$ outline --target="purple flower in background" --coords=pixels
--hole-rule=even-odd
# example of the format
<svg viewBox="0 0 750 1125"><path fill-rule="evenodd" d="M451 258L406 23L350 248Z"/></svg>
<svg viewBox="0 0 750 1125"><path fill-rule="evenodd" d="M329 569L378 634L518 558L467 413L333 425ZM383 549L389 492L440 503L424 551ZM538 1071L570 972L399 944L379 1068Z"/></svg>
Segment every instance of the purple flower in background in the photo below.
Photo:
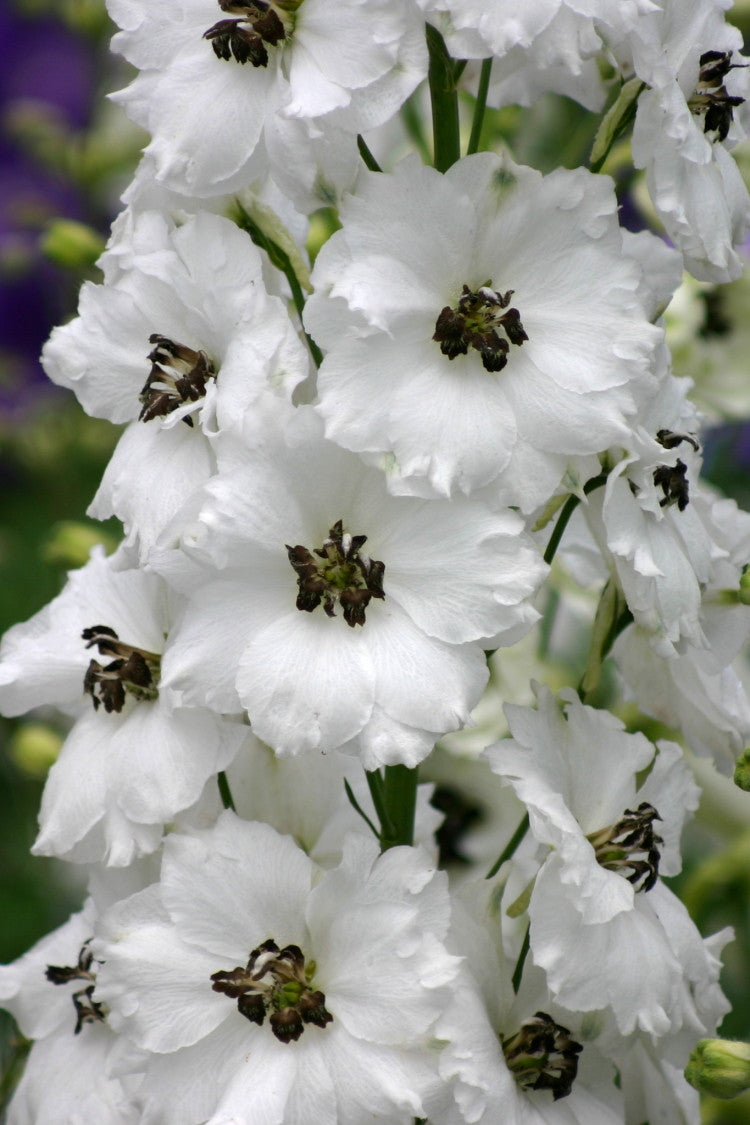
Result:
<svg viewBox="0 0 750 1125"><path fill-rule="evenodd" d="M43 19L26 17L8 7L0 11L0 161L4 171L0 187L0 422L18 418L40 394L56 394L46 381L37 358L51 326L68 314L74 299L74 287L69 276L46 260L39 250L39 236L48 220L61 216L82 220L89 218L82 190L60 171L45 166L27 141L30 134L54 130L64 133L84 128L88 122L95 77L95 53L90 44L45 14Z"/></svg>

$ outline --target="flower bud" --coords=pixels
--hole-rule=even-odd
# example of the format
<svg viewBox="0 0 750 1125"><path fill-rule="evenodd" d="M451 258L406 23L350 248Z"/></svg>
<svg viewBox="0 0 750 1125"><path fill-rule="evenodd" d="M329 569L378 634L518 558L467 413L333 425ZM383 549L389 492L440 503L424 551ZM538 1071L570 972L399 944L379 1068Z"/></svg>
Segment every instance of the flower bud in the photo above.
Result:
<svg viewBox="0 0 750 1125"><path fill-rule="evenodd" d="M727 1099L735 1097L750 1087L750 1045L744 1042L718 1039L702 1039L691 1054L689 1062L685 1070L685 1078L695 1089L709 1094L714 1097Z"/></svg>
<svg viewBox="0 0 750 1125"><path fill-rule="evenodd" d="M29 722L20 726L13 735L10 746L10 752L14 761L25 774L32 777L44 777L58 755L62 742L60 735L52 728L43 723Z"/></svg>
<svg viewBox="0 0 750 1125"><path fill-rule="evenodd" d="M50 259L58 265L71 269L87 268L94 264L104 250L104 241L97 232L85 224L67 219L54 219L47 226L40 242L42 252Z"/></svg>
<svg viewBox="0 0 750 1125"><path fill-rule="evenodd" d="M734 783L741 789L745 791L750 791L750 748L747 748L740 756L735 764L734 777Z"/></svg>
<svg viewBox="0 0 750 1125"><path fill-rule="evenodd" d="M110 536L103 534L100 528L75 521L60 521L54 527L43 548L43 557L45 562L52 566L57 566L67 569L82 567L88 560L92 549L95 545L103 544L108 552L113 551L117 544Z"/></svg>

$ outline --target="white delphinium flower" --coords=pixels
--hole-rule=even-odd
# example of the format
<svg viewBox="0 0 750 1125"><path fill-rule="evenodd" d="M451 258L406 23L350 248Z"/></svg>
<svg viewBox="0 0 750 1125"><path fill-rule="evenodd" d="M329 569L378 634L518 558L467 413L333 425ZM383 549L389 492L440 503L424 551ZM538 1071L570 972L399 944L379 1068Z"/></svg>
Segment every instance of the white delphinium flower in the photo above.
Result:
<svg viewBox="0 0 750 1125"><path fill-rule="evenodd" d="M76 718L48 777L42 800L39 835L33 849L36 854L55 854L80 862L104 861L120 867L159 847L164 824L198 800L206 782L231 761L243 737L242 727L225 721L209 710L186 707L160 683L160 665L179 600L156 575L121 567L122 555L107 558L97 550L87 565L71 574L65 590L33 618L8 630L0 647L0 707L5 715L18 715L40 705L53 704Z"/></svg>
<svg viewBox="0 0 750 1125"><path fill-rule="evenodd" d="M715 496L707 490L700 490L692 499L718 556L707 581L702 585L699 616L700 644L683 642L666 659L654 650L652 635L636 623L624 631L614 645L613 656L626 683L642 711L679 730L696 753L712 757L720 771L730 773L736 758L750 740L750 704L742 680L732 665L750 638L750 607L738 602L738 590L743 569L750 558L750 517L731 500Z"/></svg>
<svg viewBox="0 0 750 1125"><path fill-rule="evenodd" d="M632 34L615 47L619 60L649 87L639 94L631 147L636 167L645 168L650 195L669 237L683 254L687 270L702 280L723 282L738 278L745 268L737 249L750 223L750 196L728 148L744 138L739 111L748 94L747 62L737 53L742 45L742 34L723 19L728 0L659 0L655 13L641 17Z"/></svg>
<svg viewBox="0 0 750 1125"><path fill-rule="evenodd" d="M623 1125L622 1096L614 1085L614 1068L586 1038L580 1016L561 1007L550 993L541 972L527 963L516 995L512 986L513 967L503 946L499 901L494 888L483 880L483 886L467 885L454 900L449 950L462 956L463 964L449 1003L435 1030L447 1044L440 1058L440 1071L453 1095L452 1105L430 1118L430 1125L494 1125L502 1120L503 1125Z"/></svg>
<svg viewBox="0 0 750 1125"><path fill-rule="evenodd" d="M308 178L309 169L303 151L316 146L316 136L338 148L347 143L355 151L354 135L387 122L428 72L423 20L413 0L242 0L188 0L180 6L154 5L145 0L109 0L109 12L122 30L115 36L112 47L142 71L128 88L115 96L133 118L153 135L147 150L155 159L157 179L180 191L205 196L234 191L278 166L287 177L298 167L298 180Z"/></svg>
<svg viewBox="0 0 750 1125"><path fill-rule="evenodd" d="M101 1125L136 1125L140 1118L118 1079L108 1075L108 1062L116 1040L106 1021L106 1009L93 998L98 966L90 947L97 911L89 899L81 912L73 915L64 925L42 939L12 965L0 966L0 1006L9 1010L17 1020L22 1034L33 1042L22 1077L7 1111L7 1125L78 1125L87 1121Z"/></svg>
<svg viewBox="0 0 750 1125"><path fill-rule="evenodd" d="M235 809L245 820L262 820L282 834L291 836L318 865L327 867L339 862L344 839L351 832L364 833L372 838L372 830L347 797L346 785L373 826L377 823L365 777L359 761L334 751L291 758L282 758L248 731L244 743L226 772ZM431 804L433 785L419 784L414 831L415 842L431 853L437 854L435 838L443 822L443 814Z"/></svg>
<svg viewBox="0 0 750 1125"><path fill-rule="evenodd" d="M243 821L227 811L211 831L171 837L165 843L161 882L113 908L103 919L93 949L104 964L98 978L96 998L108 1006L112 1026L152 1054L137 1099L144 1123L234 1125L330 1125L367 1125L377 1118L404 1125L426 1114L439 1088L432 1028L447 1000L446 989L458 972L458 961L442 945L450 922L446 880L417 848L394 848L378 857L376 844L360 836L349 836L340 866L323 874L296 844L267 825Z"/></svg>
<svg viewBox="0 0 750 1125"><path fill-rule="evenodd" d="M663 334L646 319L640 295L641 267L624 253L611 181L583 171L558 170L547 177L495 154L483 153L460 160L444 175L408 159L389 175L363 175L361 188L342 208L343 227L322 248L312 275L315 291L304 311L307 328L327 353L319 373L320 406L328 437L386 467L394 490L445 496L491 484L504 501L529 510L546 501L559 483L571 455L597 452L629 434L628 418L652 380L649 361Z"/></svg>
<svg viewBox="0 0 750 1125"><path fill-rule="evenodd" d="M277 413L246 420L243 434L223 433L216 440L220 472L205 488L203 508L181 537L181 550L165 550L153 564L188 594L188 604L164 667L165 680L190 700L230 714L244 707L256 734L282 755L339 749L360 755L367 770L395 762L413 766L426 756L439 736L466 723L488 678L484 649L507 645L525 633L538 615L529 602L547 570L514 512L493 510L479 501L427 501L389 496L382 475L323 437L321 421L309 407L299 407L282 421Z"/></svg>
<svg viewBox="0 0 750 1125"><path fill-rule="evenodd" d="M559 703L546 688L539 688L537 711L510 706L506 709L513 737L485 752L493 769L508 780L529 810L531 831L538 841L552 848L534 880L529 906L531 952L535 963L545 970L552 993L565 1006L584 1013L610 1009L620 1035L641 1031L657 1038L685 1028L701 1035L704 998L714 1005L717 971L710 945L704 943L681 902L661 882L658 874L673 875L680 870L679 837L685 814L697 807L699 792L676 744L664 741L656 748L641 734L628 734L613 715L582 705L573 691L561 691ZM638 787L635 773L651 768L644 782Z"/></svg>
<svg viewBox="0 0 750 1125"><path fill-rule="evenodd" d="M582 511L604 558L614 572L635 621L651 632L654 647L664 655L671 654L682 637L701 644L701 592L725 552L715 541L695 500L701 464L698 417L686 397L690 387L689 381L675 379L665 371L659 392L641 413L626 452L614 451L607 456L617 462L608 474L604 487L591 493Z"/></svg>
<svg viewBox="0 0 750 1125"><path fill-rule="evenodd" d="M303 288L309 288L309 266L300 248L305 246L309 228L308 220L297 211L270 178L253 182L237 192L204 199L174 191L155 180L155 163L149 154L144 154L131 181L121 197L123 208L114 220L105 251L97 262L107 284L113 284L120 274L136 268L153 272L153 267L144 267L144 260L169 250L164 244L164 221L166 215L178 226L202 210L237 221L248 217L286 253ZM287 280L266 255L261 255L262 273L268 293L288 299L291 295ZM142 216L150 212L152 228ZM248 270L255 264L248 262Z"/></svg>
<svg viewBox="0 0 750 1125"><path fill-rule="evenodd" d="M639 15L655 8L654 0L529 0L521 6L510 0L496 0L491 6L482 0L418 0L420 6L441 31L452 54L458 58L484 58L493 56L501 59L516 49L532 53L547 32L546 50L557 54L547 62L580 61L581 56L601 51L602 43L595 31L602 30L610 34L622 34L632 28ZM556 34L557 44L552 44Z"/></svg>
<svg viewBox="0 0 750 1125"><path fill-rule="evenodd" d="M162 213L142 212L134 221L131 240L139 249L126 264L120 263L111 284L83 284L78 318L54 330L43 351L42 361L52 381L74 390L87 413L129 425L116 448L89 513L100 520L116 514L125 524L129 539L145 557L158 534L192 492L216 470L208 434L236 422L265 394L287 399L309 372L308 356L290 320L284 302L265 293L260 254L247 235L226 219L210 214L196 214L179 227Z"/></svg>
<svg viewBox="0 0 750 1125"><path fill-rule="evenodd" d="M462 59L494 58L488 104L495 106L515 104L529 105L545 92L562 93L595 112L600 109L606 97L606 89L595 60L604 52L603 40L622 35L631 29L639 15L654 8L653 0L527 0L522 6L510 0L497 0L490 5L480 0L419 0L429 19L441 32L452 55Z"/></svg>

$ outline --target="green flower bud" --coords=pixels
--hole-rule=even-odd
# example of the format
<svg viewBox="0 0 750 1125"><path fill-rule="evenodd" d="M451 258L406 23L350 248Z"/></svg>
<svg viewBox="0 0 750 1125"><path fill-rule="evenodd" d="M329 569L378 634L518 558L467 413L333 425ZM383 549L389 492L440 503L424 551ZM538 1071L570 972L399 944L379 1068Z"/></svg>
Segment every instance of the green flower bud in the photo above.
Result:
<svg viewBox="0 0 750 1125"><path fill-rule="evenodd" d="M744 1042L718 1039L702 1039L691 1054L689 1062L684 1072L686 1080L696 1089L717 1098L729 1099L735 1097L750 1087L750 1045Z"/></svg>
<svg viewBox="0 0 750 1125"><path fill-rule="evenodd" d="M48 770L57 758L62 744L62 738L56 731L42 723L28 722L18 728L11 739L10 748L11 757L26 775L40 778L45 776Z"/></svg>
<svg viewBox="0 0 750 1125"><path fill-rule="evenodd" d="M91 550L95 545L103 545L109 554L118 545L112 537L102 532L101 528L74 521L60 521L53 528L43 548L43 559L48 564L66 569L82 567L88 560Z"/></svg>
<svg viewBox="0 0 750 1125"><path fill-rule="evenodd" d="M740 603L746 605L750 604L750 569L746 566L743 571L739 581L739 590L738 594Z"/></svg>
<svg viewBox="0 0 750 1125"><path fill-rule="evenodd" d="M66 219L54 219L47 226L40 243L41 251L55 263L66 268L75 269L88 268L94 264L104 250L105 243L101 236L91 228L79 222Z"/></svg>
<svg viewBox="0 0 750 1125"><path fill-rule="evenodd" d="M741 789L750 793L750 748L747 748L740 756L736 763L734 773L734 783Z"/></svg>

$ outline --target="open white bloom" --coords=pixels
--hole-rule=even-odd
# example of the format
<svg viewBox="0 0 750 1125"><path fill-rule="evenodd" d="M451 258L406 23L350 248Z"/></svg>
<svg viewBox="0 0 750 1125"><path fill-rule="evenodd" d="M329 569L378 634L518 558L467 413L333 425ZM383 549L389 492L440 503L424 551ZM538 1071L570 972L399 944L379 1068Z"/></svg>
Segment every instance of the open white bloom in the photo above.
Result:
<svg viewBox="0 0 750 1125"><path fill-rule="evenodd" d="M737 53L742 45L742 34L724 21L725 0L658 0L657 11L640 19L633 33L618 45L616 53L626 68L632 68L647 87L638 98L632 145L634 165L646 169L649 192L669 237L683 254L687 270L702 280L724 282L740 277L744 265L737 251L750 224L750 196L728 148L745 138L738 111L748 94L747 62Z"/></svg>
<svg viewBox="0 0 750 1125"><path fill-rule="evenodd" d="M580 64L580 56L601 51L602 43L595 31L601 30L610 35L621 34L632 28L639 15L655 8L654 0L527 0L522 5L510 0L496 0L491 5L482 0L418 0L421 7L441 31L452 54L458 58L502 57L516 50L533 54L544 36L544 51L556 53L547 62Z"/></svg>
<svg viewBox="0 0 750 1125"><path fill-rule="evenodd" d="M346 142L355 150L354 135L388 121L427 73L423 20L412 0L278 0L233 3L228 0L188 0L179 5L155 5L146 0L109 0L108 10L121 29L112 46L142 71L128 88L116 96L131 116L153 135L147 150L155 159L157 179L191 195L209 196L236 190L278 166L288 176L299 161L298 177L308 174L298 141L305 138L314 150L316 133L339 146Z"/></svg>
<svg viewBox="0 0 750 1125"><path fill-rule="evenodd" d="M717 497L703 489L692 499L712 543L716 557L707 581L701 587L699 618L700 643L682 643L665 659L653 648L653 637L637 623L621 634L612 652L626 684L642 710L683 733L693 751L711 757L722 772L731 772L736 758L750 740L750 703L740 677L732 665L750 638L750 607L736 602L741 572L750 558L750 517L731 500Z"/></svg>
<svg viewBox="0 0 750 1125"><path fill-rule="evenodd" d="M536 876L529 907L531 949L535 963L546 971L549 986L560 1003L579 1012L610 1009L621 1035L639 1029L657 1038L686 1027L700 1034L702 996L713 996L717 977L716 961L680 902L659 879L659 874L672 875L680 870L679 836L686 813L697 807L699 791L676 743L660 742L657 751L642 734L627 734L615 716L582 705L573 691L562 691L559 703L546 688L538 690L539 711L509 706L507 712L513 738L485 751L493 769L508 780L528 808L533 837L552 848ZM647 778L637 787L635 773L650 768Z"/></svg>
<svg viewBox="0 0 750 1125"><path fill-rule="evenodd" d="M614 1084L614 1069L594 1045L586 1041L580 1016L562 1008L551 994L540 971L527 963L516 995L511 984L513 965L502 943L500 912L495 888L483 881L483 886L467 886L454 903L449 948L463 957L463 964L450 1001L437 1027L437 1034L447 1042L440 1059L440 1070L453 1095L452 1105L430 1118L431 1125L569 1125L623 1125L622 1096Z"/></svg>
<svg viewBox="0 0 750 1125"><path fill-rule="evenodd" d="M90 949L96 911L90 899L81 912L73 915L64 925L42 939L12 965L0 966L0 1006L13 1013L24 1036L34 1041L23 1074L4 1119L10 1125L80 1125L85 1122L95 1122L99 1125L136 1125L138 1117L119 1080L108 1076L108 1061L116 1039L106 1023L106 1009L93 998L98 966Z"/></svg>
<svg viewBox="0 0 750 1125"><path fill-rule="evenodd" d="M444 496L491 484L504 501L529 510L547 500L559 482L571 455L593 453L626 438L629 417L652 380L649 363L663 333L648 322L640 296L641 266L624 253L611 180L582 171L558 170L547 177L495 154L483 153L460 160L444 175L407 158L391 175L364 175L361 188L342 208L343 227L322 248L312 275L316 291L306 304L305 324L326 353L319 375L320 407L328 437L386 467L394 490Z"/></svg>
<svg viewBox="0 0 750 1125"><path fill-rule="evenodd" d="M43 704L56 705L77 718L47 779L40 814L40 831L33 852L60 855L79 862L103 861L120 867L159 847L164 824L198 800L207 781L230 762L243 738L243 730L206 709L186 708L160 683L160 666L177 601L157 576L138 570L118 569L119 555L109 559L97 551L86 566L72 573L63 592L30 620L7 631L0 648L0 708L6 715L18 715Z"/></svg>
<svg viewBox="0 0 750 1125"><path fill-rule="evenodd" d="M465 724L488 678L484 649L513 643L539 616L529 603L546 570L515 512L493 510L479 501L427 501L389 496L382 475L322 437L322 422L310 408L299 407L282 424L275 413L246 422L244 434L225 433L216 440L220 472L204 489L204 506L182 536L181 548L155 557L154 565L188 594L188 603L164 666L165 680L188 700L230 713L245 708L255 733L282 755L339 749L360 755L367 769L394 763L414 765L425 757L441 734Z"/></svg>
<svg viewBox="0 0 750 1125"><path fill-rule="evenodd" d="M81 292L78 318L54 330L42 353L45 369L54 382L74 390L87 413L130 424L120 440L89 511L98 519L118 515L143 557L180 506L216 469L208 434L238 421L264 394L288 398L309 372L308 357L288 316L284 302L265 293L260 255L248 236L227 219L207 213L192 216L181 226L158 212L141 212L133 222L131 260L118 261L110 284L85 283Z"/></svg>
<svg viewBox="0 0 750 1125"><path fill-rule="evenodd" d="M605 486L591 493L582 511L592 533L625 596L628 608L638 624L651 632L653 646L664 655L672 654L681 637L702 644L700 620L702 593L714 569L727 554L715 540L701 504L695 504L701 464L698 417L686 398L691 383L664 374L659 392L641 413L626 452L615 453L619 459L608 475Z"/></svg>
<svg viewBox="0 0 750 1125"><path fill-rule="evenodd" d="M111 1024L152 1055L136 1098L142 1109L142 1124L181 1125L310 1125L368 1125L377 1118L402 1125L426 1114L439 1085L431 1033L459 964L442 945L450 922L446 877L436 871L419 849L395 848L378 857L376 844L359 836L349 837L340 866L323 874L296 844L267 825L243 821L227 811L211 831L171 837L166 842L160 883L114 907L103 919L93 949L105 963L98 977L96 998L109 1007Z"/></svg>
<svg viewBox="0 0 750 1125"><path fill-rule="evenodd" d="M121 198L124 206L114 220L105 251L97 262L107 284L114 283L120 273L144 268L144 258L164 253L164 223L167 216L178 226L201 211L226 217L234 221L248 217L288 255L302 287L308 287L309 266L300 248L305 246L309 224L269 178L255 181L240 191L204 199L172 190L156 180L154 162L150 154L144 154ZM288 281L266 255L261 255L262 273L268 293L290 299ZM254 262L247 261L248 276L255 281ZM151 213L152 232L149 222L143 220L144 213Z"/></svg>

